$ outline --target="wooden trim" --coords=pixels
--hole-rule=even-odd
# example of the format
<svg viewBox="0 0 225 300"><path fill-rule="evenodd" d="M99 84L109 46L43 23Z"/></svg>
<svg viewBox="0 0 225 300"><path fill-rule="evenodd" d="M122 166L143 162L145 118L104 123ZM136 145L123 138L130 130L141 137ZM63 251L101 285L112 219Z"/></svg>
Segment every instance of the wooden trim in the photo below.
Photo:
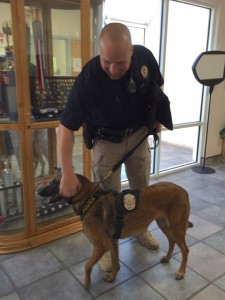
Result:
<svg viewBox="0 0 225 300"><path fill-rule="evenodd" d="M61 217L62 218L57 218L56 222L52 222L52 220L46 221L39 223L38 224L38 234L42 234L43 232L55 230L64 226L67 226L71 224L75 224L76 222L80 222L80 218L79 217L75 215L75 214L71 209L71 213L68 214Z"/></svg>
<svg viewBox="0 0 225 300"><path fill-rule="evenodd" d="M81 0L81 52L82 64L83 66L90 60L91 56L91 34L90 30L91 26L90 21L90 15L91 7L90 0ZM87 178L91 179L92 174L91 167L91 151L87 149L85 145L83 145L83 150L84 170L84 174Z"/></svg>
<svg viewBox="0 0 225 300"><path fill-rule="evenodd" d="M90 22L90 13L91 9L90 0L81 0L81 50L82 66L83 66L90 60L91 56L91 41Z"/></svg>
<svg viewBox="0 0 225 300"><path fill-rule="evenodd" d="M0 248L0 254L5 254L14 253L27 250L44 244L64 237L81 231L82 230L82 226L80 221L76 221L76 222L65 225L67 226L63 226L50 230L41 232L40 234L36 234L35 236L27 237L23 237L19 235L18 235L16 240L13 235L9 236L9 240L3 241L1 241ZM0 238L2 239L1 235ZM17 238L19 237L20 239Z"/></svg>
<svg viewBox="0 0 225 300"><path fill-rule="evenodd" d="M38 129L53 128L58 127L59 123L58 119L57 121L53 121L39 122L33 122L30 124L30 128L33 129Z"/></svg>
<svg viewBox="0 0 225 300"><path fill-rule="evenodd" d="M47 3L45 2L48 2L48 4L51 8L58 9L68 9L66 10L75 9L79 9L80 7L80 1L83 1L81 0L62 0L64 1L56 0L38 0L39 5L43 5ZM27 0L26 3L26 4L31 6L34 5L35 0Z"/></svg>
<svg viewBox="0 0 225 300"><path fill-rule="evenodd" d="M20 1L12 0L11 3L12 18L15 62L16 68L16 86L19 121L21 125L20 138L21 169L23 182L29 182L29 184L23 184L23 195L25 227L25 231L27 236L33 235L36 229L35 218L35 208L34 201L29 201L30 197L34 196L34 186L33 165L32 142L32 133L29 129L29 125L31 122L31 115L30 98L28 65L26 43L25 21L24 6L24 0Z"/></svg>
<svg viewBox="0 0 225 300"><path fill-rule="evenodd" d="M9 124L5 123L0 123L0 128L1 126L0 130L2 131L11 130L19 130L20 128L20 124L18 123Z"/></svg>
<svg viewBox="0 0 225 300"><path fill-rule="evenodd" d="M44 51L45 51L44 55L45 65L45 75L53 75L53 53L52 30L51 13L51 9L49 1L46 1L44 8L42 11L43 19L43 32L45 44Z"/></svg>

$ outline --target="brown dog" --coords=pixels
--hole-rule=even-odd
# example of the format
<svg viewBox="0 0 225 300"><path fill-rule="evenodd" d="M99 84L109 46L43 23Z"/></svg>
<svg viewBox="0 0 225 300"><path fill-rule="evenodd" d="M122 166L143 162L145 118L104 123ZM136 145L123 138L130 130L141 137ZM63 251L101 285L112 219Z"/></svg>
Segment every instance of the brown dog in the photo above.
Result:
<svg viewBox="0 0 225 300"><path fill-rule="evenodd" d="M144 188L140 192L140 201L137 209L130 213L124 215L122 225L121 238L136 237L145 231L153 220L156 220L159 227L167 237L169 244L169 249L167 255L161 258L161 263L166 263L170 260L176 242L181 251L182 259L180 267L176 274L176 279L179 280L184 278L189 250L185 241L186 230L194 225L189 220L189 215L190 207L188 194L183 188L173 183L167 182L160 182ZM115 208L115 193L102 191L98 183L91 182L83 176L77 175L82 185L81 191L70 200L76 214L81 216L83 229L93 246L93 251L91 256L86 263L85 270L84 286L88 287L90 283L90 275L93 267L106 251L110 251L112 259L112 264L113 268L111 273L107 273L104 277L105 282L113 282L120 268L119 263L118 240L112 237L115 232L115 222L119 220L118 216L118 212ZM133 205L131 200L131 206Z"/></svg>

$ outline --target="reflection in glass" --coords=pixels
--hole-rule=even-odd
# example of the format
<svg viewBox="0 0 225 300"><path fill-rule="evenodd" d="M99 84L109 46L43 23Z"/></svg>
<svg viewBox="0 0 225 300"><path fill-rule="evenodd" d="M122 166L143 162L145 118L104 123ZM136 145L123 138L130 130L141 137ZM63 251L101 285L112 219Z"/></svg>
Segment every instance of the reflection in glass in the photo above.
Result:
<svg viewBox="0 0 225 300"><path fill-rule="evenodd" d="M39 121L38 122L59 120L61 114L63 110L75 78L81 70L81 40L80 17L80 3L63 1L60 5L58 1L52 1L50 6L43 1L35 1L30 7L30 2L25 1L25 15L27 39L27 50L29 61L31 107L32 117L32 121ZM55 178L61 173L57 152L57 128L44 128L45 124L42 128L32 130L33 156L33 165L35 184L35 200L37 223L41 223L67 215L73 212L72 208L67 204L66 200L58 195L58 190L54 190L55 182ZM76 165L76 172L83 174L83 141L82 136L77 135L74 150L73 159ZM44 194L40 192L44 188L50 189L50 193Z"/></svg>
<svg viewBox="0 0 225 300"><path fill-rule="evenodd" d="M33 152L34 175L36 177L43 177L48 175L49 173L49 155L48 138L48 134L47 129L41 129L39 130L35 130L32 132Z"/></svg>
<svg viewBox="0 0 225 300"><path fill-rule="evenodd" d="M12 26L11 21L5 21L3 22L2 23L2 30L3 32L6 36L6 40L7 44L6 46L6 50L10 50L11 48L13 51L13 47L14 46L10 45L10 37L12 34Z"/></svg>
<svg viewBox="0 0 225 300"><path fill-rule="evenodd" d="M48 162L49 155L44 156L42 152L42 158L45 164L44 167L44 177L40 178L36 177L35 192L36 210L37 222L39 223L51 220L55 218L59 218L71 213L75 214L74 213L72 208L63 197L58 195L58 186L56 179L60 175L61 171L59 162L57 157L56 159L56 163L55 167L51 166L53 160ZM73 161L76 166L76 174L83 174L83 139L82 135L75 135L75 146L73 150ZM47 129L43 129L41 130L35 130L33 133L36 138L43 138L42 143L44 142L46 145L51 144L47 138ZM40 161L35 172L35 176L42 176L43 167ZM46 175L46 170L54 169L54 175L50 173ZM38 146L36 150L39 150Z"/></svg>
<svg viewBox="0 0 225 300"><path fill-rule="evenodd" d="M6 3L0 3L0 123L8 123L18 121L17 102L16 91L15 74L14 51L13 45L11 16L10 5Z"/></svg>
<svg viewBox="0 0 225 300"><path fill-rule="evenodd" d="M33 6L25 6L26 35L27 41L27 51L29 62L30 84L31 108L33 121L50 121L59 119L68 97L70 90L75 78L79 73L81 69L81 41L80 18L80 9L77 3L66 4L59 9L57 3L52 2L52 8L45 13L45 7L42 1L36 1Z"/></svg>
<svg viewBox="0 0 225 300"><path fill-rule="evenodd" d="M80 8L75 3L74 6L69 9L55 9L51 9L52 38L53 48L53 67L54 75L65 76L77 76L81 70L81 64L82 66L81 57L81 39L80 16Z"/></svg>
<svg viewBox="0 0 225 300"><path fill-rule="evenodd" d="M0 232L15 230L24 227L23 208L22 188L20 156L19 137L18 132L14 131L1 131L0 134Z"/></svg>
<svg viewBox="0 0 225 300"><path fill-rule="evenodd" d="M52 179L55 175L60 174L60 168L59 159L57 155L57 147L56 142L57 128L51 128L47 129L45 128L43 129L37 129L32 131L33 152L33 156L34 176L38 182L45 181ZM73 151L73 161L76 168L76 173L83 174L83 139L82 135L76 134L75 139L75 145Z"/></svg>

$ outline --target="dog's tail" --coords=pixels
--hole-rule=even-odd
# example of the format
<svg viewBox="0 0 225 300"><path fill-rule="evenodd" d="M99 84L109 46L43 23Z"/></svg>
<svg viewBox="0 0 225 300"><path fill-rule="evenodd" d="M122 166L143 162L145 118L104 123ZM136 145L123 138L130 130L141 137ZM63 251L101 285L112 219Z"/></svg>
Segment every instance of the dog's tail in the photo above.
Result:
<svg viewBox="0 0 225 300"><path fill-rule="evenodd" d="M188 221L188 228L193 228L194 226L192 222Z"/></svg>

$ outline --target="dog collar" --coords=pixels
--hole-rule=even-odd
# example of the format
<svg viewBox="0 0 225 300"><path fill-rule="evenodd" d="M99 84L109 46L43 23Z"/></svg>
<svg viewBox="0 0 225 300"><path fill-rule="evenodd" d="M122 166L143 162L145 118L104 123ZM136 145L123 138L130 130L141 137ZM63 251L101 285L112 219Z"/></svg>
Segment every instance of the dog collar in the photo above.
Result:
<svg viewBox="0 0 225 300"><path fill-rule="evenodd" d="M99 197L106 194L106 191L100 190L97 191L89 197L81 209L81 213L80 216L81 220L83 220L85 215L89 209L97 199Z"/></svg>

